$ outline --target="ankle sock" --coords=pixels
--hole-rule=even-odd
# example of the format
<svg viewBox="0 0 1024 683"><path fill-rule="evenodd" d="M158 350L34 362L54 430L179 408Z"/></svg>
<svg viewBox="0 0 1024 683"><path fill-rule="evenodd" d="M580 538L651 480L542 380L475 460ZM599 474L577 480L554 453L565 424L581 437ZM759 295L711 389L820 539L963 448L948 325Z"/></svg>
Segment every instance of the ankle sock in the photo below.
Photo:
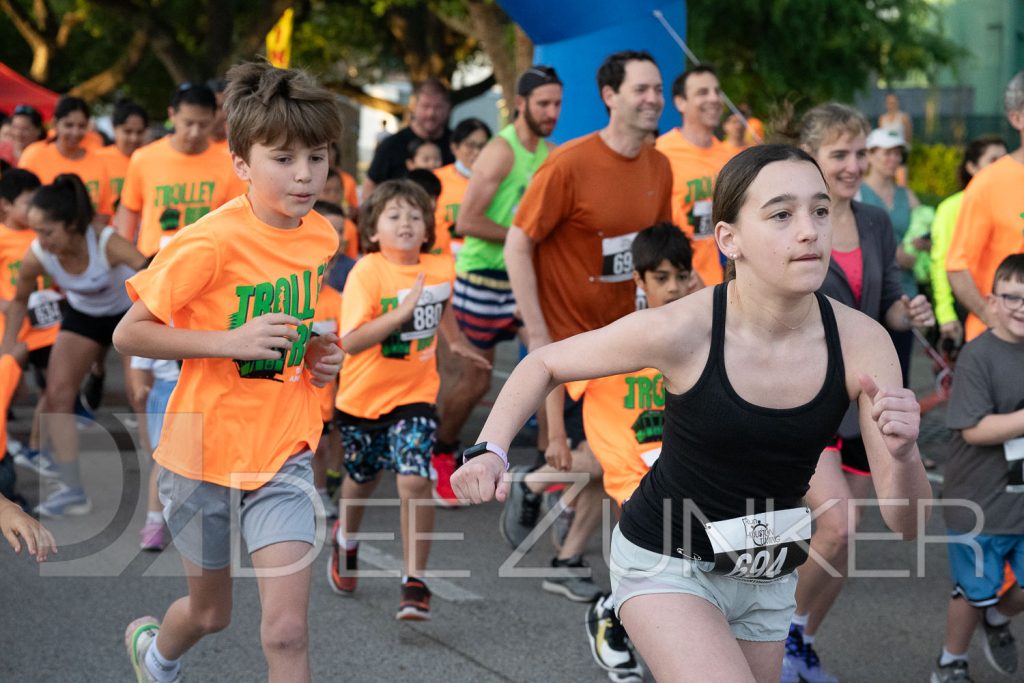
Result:
<svg viewBox="0 0 1024 683"><path fill-rule="evenodd" d="M341 547L346 551L351 551L357 548L359 543L358 541L349 541L344 537L340 524L336 534L336 539L340 547Z"/></svg>
<svg viewBox="0 0 1024 683"><path fill-rule="evenodd" d="M968 657L967 653L959 654L955 654L951 653L944 647L941 654L939 662L939 666L946 666L956 661L968 661Z"/></svg>
<svg viewBox="0 0 1024 683"><path fill-rule="evenodd" d="M805 631L802 635L803 643L808 646L813 646L816 636L812 634L807 634Z"/></svg>
<svg viewBox="0 0 1024 683"><path fill-rule="evenodd" d="M153 511L148 511L146 517L146 524L155 523L164 523L163 515L161 512Z"/></svg>
<svg viewBox="0 0 1024 683"><path fill-rule="evenodd" d="M799 627L802 632L806 626L809 618L809 614L794 614L790 623Z"/></svg>
<svg viewBox="0 0 1024 683"><path fill-rule="evenodd" d="M180 659L174 660L168 660L159 653L155 640L150 646L144 660L146 668L156 681L156 683L173 683L178 676L180 669Z"/></svg>

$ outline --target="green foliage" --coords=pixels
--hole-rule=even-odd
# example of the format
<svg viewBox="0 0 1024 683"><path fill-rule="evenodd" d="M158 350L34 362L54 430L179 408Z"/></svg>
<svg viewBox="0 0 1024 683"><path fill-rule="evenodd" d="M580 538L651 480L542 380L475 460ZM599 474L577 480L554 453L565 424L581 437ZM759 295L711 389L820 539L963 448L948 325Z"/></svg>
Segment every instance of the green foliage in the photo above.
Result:
<svg viewBox="0 0 1024 683"><path fill-rule="evenodd" d="M941 144L915 144L911 149L908 160L908 169L909 185L923 204L936 207L941 200L960 190L957 171L962 157L962 150L958 147L954 147Z"/></svg>

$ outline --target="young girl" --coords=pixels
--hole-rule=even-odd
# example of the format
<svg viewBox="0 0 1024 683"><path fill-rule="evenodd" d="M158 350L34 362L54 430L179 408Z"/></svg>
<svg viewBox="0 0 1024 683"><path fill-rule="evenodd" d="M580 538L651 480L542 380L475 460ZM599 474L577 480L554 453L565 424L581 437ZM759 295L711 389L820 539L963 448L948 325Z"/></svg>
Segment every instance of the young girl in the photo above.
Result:
<svg viewBox="0 0 1024 683"><path fill-rule="evenodd" d="M394 180L379 185L360 211L360 230L365 256L354 266L345 286L340 327L341 344L347 356L339 381L335 418L342 440L348 477L343 481L338 522L334 525L328 578L333 591L349 595L356 589L357 535L364 507L345 503L369 499L379 482L380 471L387 469L397 473L404 560L403 578L398 620L425 620L430 618L430 591L422 580L430 548L428 537L433 528L433 507L414 505L414 501L431 499L432 477L430 461L437 421L435 404L440 383L436 367L436 336L439 330L455 354L488 365L467 343L446 310L454 279L454 265L449 257L429 253L434 241L434 222L429 196L409 180ZM417 538L414 548L409 532L413 529Z"/></svg>
<svg viewBox="0 0 1024 683"><path fill-rule="evenodd" d="M5 351L12 348L28 310L29 298L37 288L38 278L46 274L64 291L68 305L50 355L45 398L48 415L43 428L44 440L48 435L56 460L58 487L36 510L41 515L51 517L88 513L92 506L82 486L78 465L78 434L75 425L74 407L81 383L92 364L108 350L116 324L131 305L123 282L146 264L146 259L129 243L115 234L111 226L98 231L90 225L94 216L87 190L76 174L63 174L34 194L27 219L37 236L23 260L14 299L9 303L3 347ZM32 311L33 317L56 315L56 301Z"/></svg>
<svg viewBox="0 0 1024 683"><path fill-rule="evenodd" d="M735 266L735 280L696 293L662 307L636 312L606 327L541 348L519 364L499 396L466 465L454 474L452 483L459 495L478 503L508 495L505 452L517 430L551 390L561 383L654 367L662 373L666 397L662 454L624 506L621 521L612 536L611 567L615 606L634 644L658 681L778 681L794 599L795 569L805 557L812 516L801 500L820 454L832 437L851 399L859 402L865 440L880 498L908 498L909 505L882 505L881 512L889 527L911 538L920 524L918 512L931 491L917 453L918 407L912 393L902 388L897 358L885 330L865 316L816 293L825 276L831 239L828 187L815 161L800 149L781 145L762 145L741 152L722 168L715 191L713 215L717 245Z"/></svg>
<svg viewBox="0 0 1024 683"><path fill-rule="evenodd" d="M442 154L439 145L435 142L418 138L414 138L409 144L407 153L406 166L407 170L411 171L417 169L422 169L432 171L438 169L442 163Z"/></svg>
<svg viewBox="0 0 1024 683"><path fill-rule="evenodd" d="M468 118L460 122L452 132L450 145L456 159L454 163L436 169L435 174L441 183L441 193L436 203L435 216L436 236L435 253L451 254L454 258L463 243L463 238L455 234L455 226L462 200L468 186L473 166L481 151L492 135L490 128L478 118Z"/></svg>
<svg viewBox="0 0 1024 683"><path fill-rule="evenodd" d="M129 100L120 100L116 105L111 118L114 132L114 144L102 148L96 152L106 165L108 176L112 203L119 200L131 155L143 145L146 129L148 125L148 115L141 106Z"/></svg>

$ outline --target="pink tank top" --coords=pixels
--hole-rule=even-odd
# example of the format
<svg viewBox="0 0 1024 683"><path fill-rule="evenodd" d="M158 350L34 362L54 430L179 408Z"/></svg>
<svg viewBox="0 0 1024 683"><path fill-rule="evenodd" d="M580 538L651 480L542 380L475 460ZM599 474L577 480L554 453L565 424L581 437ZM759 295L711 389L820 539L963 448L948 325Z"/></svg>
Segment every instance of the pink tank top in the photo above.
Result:
<svg viewBox="0 0 1024 683"><path fill-rule="evenodd" d="M845 252L833 250L831 255L833 260L838 264L843 271L850 285L854 295L856 303L860 305L863 282L863 262L861 248L857 247L855 250Z"/></svg>

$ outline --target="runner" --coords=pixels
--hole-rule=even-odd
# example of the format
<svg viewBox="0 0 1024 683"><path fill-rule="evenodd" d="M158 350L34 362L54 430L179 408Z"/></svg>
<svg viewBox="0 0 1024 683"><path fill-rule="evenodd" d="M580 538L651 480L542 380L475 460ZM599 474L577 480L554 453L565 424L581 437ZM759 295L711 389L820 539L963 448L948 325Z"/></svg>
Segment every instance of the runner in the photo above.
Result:
<svg viewBox="0 0 1024 683"><path fill-rule="evenodd" d="M142 146L146 128L149 122L147 113L141 106L129 100L122 100L117 103L111 118L114 132L114 144L98 149L97 154L106 163L112 201L112 206L119 203L122 190L130 159L133 153Z"/></svg>
<svg viewBox="0 0 1024 683"><path fill-rule="evenodd" d="M562 84L554 68L535 64L521 74L517 82L514 120L499 131L483 149L473 166L473 174L463 198L456 224L456 233L465 236L464 243L456 258L456 279L452 307L460 329L471 343L493 364L498 342L514 339L521 325L505 265L503 245L518 204L534 174L547 157L552 146L546 139L557 125L562 103ZM435 498L445 507L459 504L451 489L450 476L455 469L461 431L472 410L489 390L492 373L470 364L462 364L458 381L442 385L439 401L441 411L433 462L437 475Z"/></svg>
<svg viewBox="0 0 1024 683"><path fill-rule="evenodd" d="M93 363L108 350L114 327L131 304L124 290L124 280L145 265L145 258L109 227L98 230L91 226L94 217L87 190L76 174L61 174L52 183L36 190L28 212L28 220L36 236L22 262L15 294L8 307L3 349L7 353L15 344L40 277L47 276L65 293L67 304L49 359L45 397L47 418L42 426L43 443L52 444L58 476L56 489L35 509L39 515L50 517L87 514L92 507L82 484L78 460L78 439L74 411L80 385ZM54 319L60 314L57 302L52 300L31 311L33 320Z"/></svg>
<svg viewBox="0 0 1024 683"><path fill-rule="evenodd" d="M825 276L831 236L827 183L811 157L792 146L762 145L741 152L723 168L715 194L713 218L718 245L735 265L735 280L656 309L639 311L605 328L537 350L520 363L504 387L465 465L452 478L457 493L476 503L509 496L504 454L514 434L553 387L565 382L655 367L663 373L666 399L662 454L626 504L612 540L611 563L616 608L631 638L658 681L778 681L785 637L794 604L795 568L806 555L799 541L809 538L811 515L801 499L823 447L831 440L851 399L860 402L863 428L880 498L907 498L910 504L880 508L888 527L912 539L920 521L917 512L931 493L915 444L920 416L912 392L901 387L898 362L884 329L861 314L816 293Z"/></svg>
<svg viewBox="0 0 1024 683"><path fill-rule="evenodd" d="M235 169L250 189L181 232L162 249L148 269L127 282L135 302L116 331L116 344L125 354L183 360L180 380L170 399L155 460L161 465L159 488L167 522L187 576L189 593L172 604L161 622L150 616L135 620L126 628L125 643L137 681L180 681L181 657L204 636L224 629L230 621L232 529L240 529L257 576L262 612L260 637L271 683L310 681L307 624L311 554L317 533L310 461L323 429L315 390L337 375L342 357L334 336L311 337L310 329L323 271L339 245L337 235L326 219L310 212L328 172L327 144L341 134L341 120L335 97L299 72L272 68L267 64L242 64L231 69L225 105ZM208 122L213 110L203 109Z"/></svg>
<svg viewBox="0 0 1024 683"><path fill-rule="evenodd" d="M10 119L9 134L9 140L0 144L0 158L12 165L17 165L19 159L25 148L35 142L45 139L42 116L34 107L24 104L19 104L14 109Z"/></svg>
<svg viewBox="0 0 1024 683"><path fill-rule="evenodd" d="M492 135L491 129L482 120L470 117L460 122L452 132L451 141L452 150L456 159L454 163L436 169L434 173L441 182L442 190L438 200L435 215L436 236L435 247L438 252L456 256L463 243L463 238L457 234L455 230L460 208L467 189L475 162Z"/></svg>
<svg viewBox="0 0 1024 683"><path fill-rule="evenodd" d="M827 270L821 292L873 319L888 330L906 331L913 325L923 327L935 324L930 306L922 295L910 302L900 289L895 237L884 210L854 201L865 169L867 121L856 109L831 102L808 111L801 121L800 141L804 150L813 156L822 169L831 193L831 219L833 232ZM821 455L806 498L812 509L823 507L810 545L828 564L809 561L801 567L796 596L796 611L787 641L783 680L795 683L797 674L809 683L828 683L837 680L823 668L814 648L817 631L843 586L847 565L848 542L857 527L861 507L849 505L852 499L864 499L870 491L871 466L867 444L861 433L863 423L856 404L852 402L837 432L838 442ZM842 575L836 578L829 570L833 568Z"/></svg>
<svg viewBox="0 0 1024 683"><path fill-rule="evenodd" d="M668 158L672 166L673 182L672 200L673 222L682 227L693 241L694 267L707 285L721 283L723 261L715 245L711 221L711 201L715 180L720 169L737 151L735 147L717 139L714 134L721 120L723 109L722 93L716 73L709 65L694 66L677 77L672 86L673 104L682 116L682 126L669 131L657 139L656 148Z"/></svg>

